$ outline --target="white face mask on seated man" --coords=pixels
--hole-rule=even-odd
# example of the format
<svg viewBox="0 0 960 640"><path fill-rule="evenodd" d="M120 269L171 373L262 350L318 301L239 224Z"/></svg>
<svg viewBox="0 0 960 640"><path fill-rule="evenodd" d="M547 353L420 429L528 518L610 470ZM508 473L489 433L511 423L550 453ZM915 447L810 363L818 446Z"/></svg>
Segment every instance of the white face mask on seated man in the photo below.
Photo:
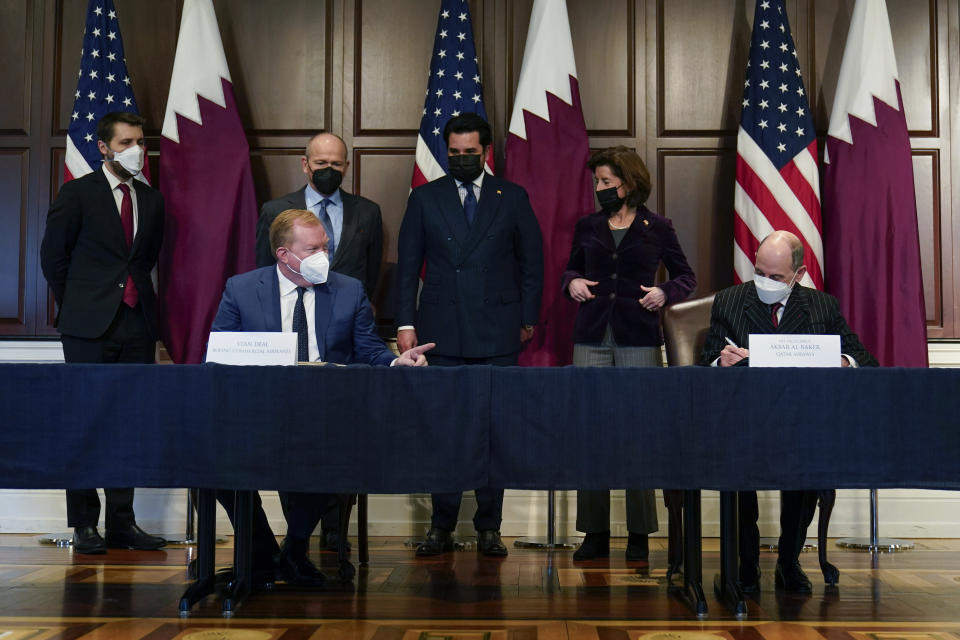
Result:
<svg viewBox="0 0 960 640"><path fill-rule="evenodd" d="M290 270L315 285L325 283L328 277L329 267L329 260L326 251L318 251L305 258L301 259L292 252L288 250L291 255L300 261L300 272L294 271L289 265L285 265Z"/></svg>
<svg viewBox="0 0 960 640"><path fill-rule="evenodd" d="M775 280L759 275L755 275L753 281L755 285L758 296L762 302L769 305L782 301L790 292L796 280L796 272L789 283Z"/></svg>

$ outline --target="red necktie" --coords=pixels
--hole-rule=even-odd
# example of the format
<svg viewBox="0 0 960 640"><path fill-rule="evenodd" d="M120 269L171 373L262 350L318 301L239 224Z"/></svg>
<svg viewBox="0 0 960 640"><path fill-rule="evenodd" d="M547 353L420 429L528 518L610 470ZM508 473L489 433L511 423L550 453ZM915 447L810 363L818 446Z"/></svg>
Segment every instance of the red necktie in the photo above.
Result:
<svg viewBox="0 0 960 640"><path fill-rule="evenodd" d="M771 319L774 327L778 329L779 322L778 313L779 309L783 307L782 303L778 302L771 305Z"/></svg>
<svg viewBox="0 0 960 640"><path fill-rule="evenodd" d="M122 183L117 186L123 194L120 209L120 215L127 247L128 251L132 248L134 232L133 215L133 205L129 185ZM124 288L123 301L128 307L134 308L138 302L138 292L131 276L128 272L128 276Z"/></svg>

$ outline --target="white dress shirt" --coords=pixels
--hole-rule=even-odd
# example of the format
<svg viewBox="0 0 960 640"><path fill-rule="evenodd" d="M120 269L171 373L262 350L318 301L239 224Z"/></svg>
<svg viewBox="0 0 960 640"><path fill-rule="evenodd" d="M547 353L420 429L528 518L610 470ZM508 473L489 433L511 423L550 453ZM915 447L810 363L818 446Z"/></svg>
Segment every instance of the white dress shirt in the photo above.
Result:
<svg viewBox="0 0 960 640"><path fill-rule="evenodd" d="M297 291L298 285L287 278L284 272L288 267L278 261L277 268L279 285L281 312L281 331L286 332L292 332L294 312L298 296ZM313 287L306 287L303 299L306 315L308 334L308 347L309 361L313 362L321 360L317 341L315 319L315 295Z"/></svg>
<svg viewBox="0 0 960 640"><path fill-rule="evenodd" d="M117 208L118 216L121 212L121 205L123 196L123 192L118 187L121 183L128 185L133 207L133 238L135 238L138 228L138 214L137 197L133 182L135 178L131 178L125 181L121 180L107 169L106 161L104 161L101 168L107 179L113 194Z"/></svg>
<svg viewBox="0 0 960 640"><path fill-rule="evenodd" d="M470 184L473 188L474 196L479 204L479 200L485 171L481 171L480 175ZM455 178L455 181L457 185L461 203L463 205L466 195L467 184Z"/></svg>

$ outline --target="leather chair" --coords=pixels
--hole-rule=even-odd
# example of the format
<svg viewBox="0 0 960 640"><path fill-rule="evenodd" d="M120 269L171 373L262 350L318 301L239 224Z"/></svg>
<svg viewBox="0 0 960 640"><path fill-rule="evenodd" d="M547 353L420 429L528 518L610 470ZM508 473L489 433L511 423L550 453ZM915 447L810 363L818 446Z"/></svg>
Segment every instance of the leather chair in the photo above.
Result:
<svg viewBox="0 0 960 640"><path fill-rule="evenodd" d="M677 303L664 308L662 312L662 319L666 356L668 366L688 366L698 364L710 323L710 317L714 296L709 296ZM679 571L683 563L683 534L682 521L683 491L679 490L663 489L664 502L668 513L668 561L667 576L668 580Z"/></svg>

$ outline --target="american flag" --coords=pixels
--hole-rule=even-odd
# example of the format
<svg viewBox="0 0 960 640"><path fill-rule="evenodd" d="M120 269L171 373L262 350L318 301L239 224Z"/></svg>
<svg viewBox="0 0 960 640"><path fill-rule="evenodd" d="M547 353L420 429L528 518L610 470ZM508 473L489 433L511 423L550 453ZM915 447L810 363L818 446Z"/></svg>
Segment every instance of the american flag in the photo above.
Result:
<svg viewBox="0 0 960 640"><path fill-rule="evenodd" d="M139 113L126 65L123 46L115 9L112 0L89 0L75 98L67 136L64 175L65 182L99 169L102 159L97 144L97 123L107 112L122 111ZM147 182L141 173L138 177Z"/></svg>
<svg viewBox="0 0 960 640"><path fill-rule="evenodd" d="M411 187L416 187L445 175L447 171L447 151L443 136L444 127L450 118L462 113L475 112L486 120L482 88L468 4L467 0L443 0L440 8L425 100L416 149L416 164L414 168ZM488 170L493 172L493 159L490 153L487 160Z"/></svg>
<svg viewBox="0 0 960 640"><path fill-rule="evenodd" d="M783 0L764 0L756 4L753 30L742 103L741 125L738 133L734 233L734 261L736 282L753 280L753 260L760 241L773 230L787 230L798 236L804 244L807 272L801 284L823 289L823 253L821 231L820 195L815 131Z"/></svg>

